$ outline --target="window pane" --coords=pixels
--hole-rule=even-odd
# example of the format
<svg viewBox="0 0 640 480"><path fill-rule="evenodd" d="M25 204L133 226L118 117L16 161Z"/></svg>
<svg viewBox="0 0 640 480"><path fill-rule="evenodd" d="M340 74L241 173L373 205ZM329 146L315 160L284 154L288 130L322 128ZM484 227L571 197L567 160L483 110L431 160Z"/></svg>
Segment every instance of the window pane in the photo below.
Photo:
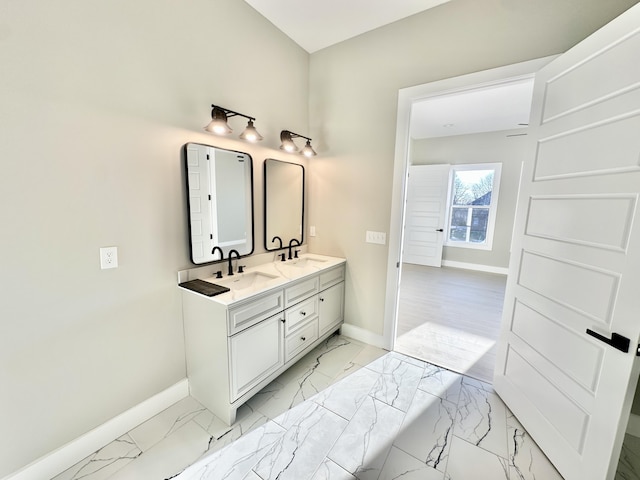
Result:
<svg viewBox="0 0 640 480"><path fill-rule="evenodd" d="M466 227L467 225L468 212L469 208L468 207L460 208L454 208L452 209L451 226L462 226Z"/></svg>
<svg viewBox="0 0 640 480"><path fill-rule="evenodd" d="M477 243L481 243L485 242L486 238L486 233L488 224L489 210L485 208L474 208L472 214L470 237L470 242Z"/></svg>
<svg viewBox="0 0 640 480"><path fill-rule="evenodd" d="M449 240L454 241L466 241L467 226L452 226L450 229Z"/></svg>

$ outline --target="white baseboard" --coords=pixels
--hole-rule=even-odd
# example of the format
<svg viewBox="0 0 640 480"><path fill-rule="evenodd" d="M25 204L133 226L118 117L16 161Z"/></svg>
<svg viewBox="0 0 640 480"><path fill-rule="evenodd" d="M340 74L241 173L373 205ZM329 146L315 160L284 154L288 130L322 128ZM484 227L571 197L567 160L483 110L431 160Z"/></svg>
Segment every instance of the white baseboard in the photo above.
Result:
<svg viewBox="0 0 640 480"><path fill-rule="evenodd" d="M504 275L508 274L508 267L498 267L487 265L476 264L461 262L451 261L447 260L443 260L442 265L446 267L456 268L479 271L483 272L500 274Z"/></svg>
<svg viewBox="0 0 640 480"><path fill-rule="evenodd" d="M381 348L386 348L386 343L382 335L378 335L370 331L357 326L346 323L343 323L340 330L341 334L345 336L361 342Z"/></svg>
<svg viewBox="0 0 640 480"><path fill-rule="evenodd" d="M626 431L628 434L636 437L640 437L640 415L635 414L631 414L630 417L627 427L627 431Z"/></svg>
<svg viewBox="0 0 640 480"><path fill-rule="evenodd" d="M98 450L185 397L189 394L187 378L146 400L81 436L4 478L1 480L40 480L53 477L64 471Z"/></svg>

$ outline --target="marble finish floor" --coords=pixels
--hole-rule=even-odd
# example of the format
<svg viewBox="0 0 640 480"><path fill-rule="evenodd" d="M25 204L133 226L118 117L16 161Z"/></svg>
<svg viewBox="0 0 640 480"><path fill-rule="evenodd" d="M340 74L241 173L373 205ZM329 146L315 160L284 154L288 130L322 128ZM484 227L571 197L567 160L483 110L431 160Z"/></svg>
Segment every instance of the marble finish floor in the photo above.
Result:
<svg viewBox="0 0 640 480"><path fill-rule="evenodd" d="M378 479L429 480L562 479L489 384L435 366L396 352L387 352L338 335L330 338L264 389L239 411L237 424L227 427L194 399L189 396L55 478L55 480L156 479L202 480L206 479L293 480Z"/></svg>

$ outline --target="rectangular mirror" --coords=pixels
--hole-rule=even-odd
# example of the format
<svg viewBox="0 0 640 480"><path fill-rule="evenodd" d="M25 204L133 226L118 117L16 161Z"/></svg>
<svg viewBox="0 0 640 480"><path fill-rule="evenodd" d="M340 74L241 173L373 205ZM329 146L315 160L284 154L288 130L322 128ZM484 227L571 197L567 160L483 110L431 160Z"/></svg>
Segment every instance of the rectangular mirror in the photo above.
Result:
<svg viewBox="0 0 640 480"><path fill-rule="evenodd" d="M253 207L253 178L252 159L249 154L201 144L189 143L185 145L185 157L188 201L191 259L194 264L200 264L217 261L222 259L219 251L211 253L215 246L219 246L226 258L231 250L235 250L242 256L252 254L254 247Z"/></svg>
<svg viewBox="0 0 640 480"><path fill-rule="evenodd" d="M286 247L292 239L297 240L301 245L303 241L304 215L304 169L302 165L267 158L264 163L264 200L265 250L271 251ZM281 245L278 239L283 240Z"/></svg>

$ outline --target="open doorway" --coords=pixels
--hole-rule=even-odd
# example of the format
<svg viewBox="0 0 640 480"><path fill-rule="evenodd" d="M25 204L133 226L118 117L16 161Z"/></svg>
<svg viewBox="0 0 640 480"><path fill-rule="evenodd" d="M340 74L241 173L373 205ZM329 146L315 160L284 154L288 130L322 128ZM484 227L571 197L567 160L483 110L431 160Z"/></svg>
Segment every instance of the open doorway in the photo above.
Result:
<svg viewBox="0 0 640 480"><path fill-rule="evenodd" d="M550 59L540 60L412 88L400 93L394 193L394 203L399 193L401 201L393 205L399 231L390 235L390 263L395 260L388 279L388 298L395 297L393 308L387 311L385 332L393 349L461 373L491 382L495 357L493 349L499 330L521 165L525 150L527 113L507 113L507 106L516 104L513 99L501 104L499 98L500 89L527 91L526 107L530 108L532 80L535 72ZM453 172L446 176L446 202L439 205L445 210L443 222L431 229L437 231L443 246L441 267L425 266L404 255L412 239L407 237L408 170L413 166L451 164L451 172L463 165L496 164L501 163L500 198L495 215L495 234L488 239L477 232L470 232L471 224L457 225L451 214L459 216L460 205L452 204L452 190L455 180ZM487 205L467 206L469 220L486 219ZM487 116L487 102L495 106L493 118ZM428 112L428 118L419 123L416 118L421 113ZM474 94L486 97L481 100L474 99ZM455 245L464 238L466 246ZM483 203L474 198L466 203ZM421 122L423 130L418 132Z"/></svg>

